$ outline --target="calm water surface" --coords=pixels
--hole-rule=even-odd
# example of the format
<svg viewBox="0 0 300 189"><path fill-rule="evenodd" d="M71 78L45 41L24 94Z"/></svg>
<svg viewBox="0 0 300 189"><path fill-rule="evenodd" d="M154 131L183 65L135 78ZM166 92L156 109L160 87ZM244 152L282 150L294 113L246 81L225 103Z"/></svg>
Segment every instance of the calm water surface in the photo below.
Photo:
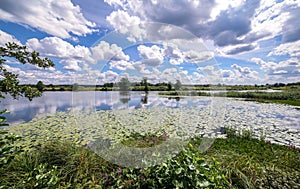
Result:
<svg viewBox="0 0 300 189"><path fill-rule="evenodd" d="M238 100L218 97L217 103L214 103L214 98L208 97L191 97L179 98L158 96L156 92L151 92L147 95L143 92L132 92L129 94L121 94L117 91L112 91L104 92L100 91L94 92L44 92L42 97L36 98L31 101L25 98L21 98L18 100L14 100L9 96L1 101L1 109L6 109L10 111L10 114L5 115L8 121L11 125L15 125L29 121L41 114L52 114L56 112L92 110L92 111L105 110L130 109L149 108L156 106L162 106L174 108L179 108L186 107L191 108L194 106L206 108L206 107L211 106L215 112L219 111L220 101L222 104L224 114L233 117L241 115L245 117L254 117L258 119L264 119L267 121L274 119L281 121L286 126L292 126L292 127L300 130L299 117L300 119L300 111L295 108L296 107L274 104L266 104L254 102L249 102Z"/></svg>
<svg viewBox="0 0 300 189"><path fill-rule="evenodd" d="M15 125L29 121L40 114L51 114L57 112L89 110L97 111L98 110L132 109L141 108L147 108L155 106L166 106L171 107L188 106L196 103L200 104L207 104L211 101L209 100L198 99L198 100L161 97L157 95L157 92L152 92L147 95L143 92L132 92L129 94L121 94L117 91L110 91L106 92L99 91L95 92L44 92L42 97L36 98L31 101L25 98L20 98L16 100L8 96L1 101L2 109L6 109L10 111L10 114L6 114L5 116L10 124Z"/></svg>

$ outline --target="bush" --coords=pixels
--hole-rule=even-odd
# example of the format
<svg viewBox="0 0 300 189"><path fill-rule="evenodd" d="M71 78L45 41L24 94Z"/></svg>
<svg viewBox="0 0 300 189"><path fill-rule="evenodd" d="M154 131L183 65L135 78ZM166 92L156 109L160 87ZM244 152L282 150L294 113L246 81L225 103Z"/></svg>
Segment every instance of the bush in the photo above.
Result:
<svg viewBox="0 0 300 189"><path fill-rule="evenodd" d="M151 183L153 188L201 188L205 187L210 188L229 188L229 182L225 178L220 169L219 162L212 158L212 162L206 162L205 159L199 156L199 153L195 147L190 143L188 148L182 150L182 151L178 156L160 164L149 168L150 177L153 183Z"/></svg>

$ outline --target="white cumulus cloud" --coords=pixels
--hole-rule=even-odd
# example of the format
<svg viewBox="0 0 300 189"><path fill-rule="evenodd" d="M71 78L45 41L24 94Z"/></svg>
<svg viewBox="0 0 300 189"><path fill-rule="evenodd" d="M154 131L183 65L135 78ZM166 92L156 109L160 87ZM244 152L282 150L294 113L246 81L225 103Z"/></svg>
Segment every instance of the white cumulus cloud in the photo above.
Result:
<svg viewBox="0 0 300 189"><path fill-rule="evenodd" d="M0 16L2 20L23 24L40 30L57 37L66 38L70 38L74 35L79 36L85 36L86 34L90 34L96 31L96 24L89 21L84 17L79 6L75 6L70 0L41 0L37 1L17 0L2 0L0 6Z"/></svg>
<svg viewBox="0 0 300 189"><path fill-rule="evenodd" d="M113 68L124 71L125 70L130 69L134 69L134 68L133 64L125 60L121 60L117 61L110 61L110 69L115 69Z"/></svg>
<svg viewBox="0 0 300 189"><path fill-rule="evenodd" d="M39 52L43 55L49 57L61 58L66 59L72 59L70 58L81 60L86 59L90 56L90 52L88 48L84 46L79 46L81 45L74 46L60 38L56 37L47 37L40 40L34 38L27 40L26 45L27 46L31 49L35 50Z"/></svg>
<svg viewBox="0 0 300 189"><path fill-rule="evenodd" d="M184 52L184 58L186 62L193 63L197 63L206 61L212 59L214 55L213 53L208 51L200 52L192 50L190 51Z"/></svg>
<svg viewBox="0 0 300 189"><path fill-rule="evenodd" d="M87 62L92 60L90 56L91 56L90 50L87 47L78 45L74 46L60 38L56 37L47 37L40 40L34 38L27 40L26 45L29 48L33 50L37 51L43 56L53 58L57 58L61 60L58 62L64 65L64 69L71 70L80 71L81 69L78 63L83 62Z"/></svg>
<svg viewBox="0 0 300 189"><path fill-rule="evenodd" d="M116 10L118 11L113 11L106 19L113 27L121 33L124 34L128 34L128 35L127 39L130 41L135 42L137 39L140 40L142 39L144 35L144 31L141 27L141 21L139 17L137 16L130 16L128 13L128 12L121 10Z"/></svg>
<svg viewBox="0 0 300 189"><path fill-rule="evenodd" d="M91 48L92 55L91 55L94 62L96 62L100 60L111 60L118 61L123 60L127 61L130 59L129 55L127 55L123 52L122 48L115 44L110 44L104 41L101 41L99 44Z"/></svg>
<svg viewBox="0 0 300 189"><path fill-rule="evenodd" d="M12 35L5 32L1 30L0 31L0 46L2 46L9 42L14 42L20 45L21 45L21 42L18 40Z"/></svg>
<svg viewBox="0 0 300 189"><path fill-rule="evenodd" d="M286 43L280 45L273 49L273 51L268 54L268 56L277 55L285 55L287 54L293 57L300 57L300 40L298 40L298 41Z"/></svg>
<svg viewBox="0 0 300 189"><path fill-rule="evenodd" d="M142 62L146 65L150 66L154 66L154 67L159 65L163 63L164 59L164 50L158 46L156 45L154 45L150 47L148 47L144 45L139 45L137 48L139 52L142 59Z"/></svg>

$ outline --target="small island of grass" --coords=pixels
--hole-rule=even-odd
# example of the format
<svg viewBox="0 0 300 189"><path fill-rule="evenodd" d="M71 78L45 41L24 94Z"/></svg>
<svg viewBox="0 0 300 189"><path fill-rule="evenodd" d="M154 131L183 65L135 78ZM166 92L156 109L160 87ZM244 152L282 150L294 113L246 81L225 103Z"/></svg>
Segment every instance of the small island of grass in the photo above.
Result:
<svg viewBox="0 0 300 189"><path fill-rule="evenodd" d="M246 89L249 91L240 91L232 90L232 88L230 88L230 90L223 92L213 92L213 90L201 91L186 91L182 90L174 91L163 92L159 92L159 95L170 96L206 96L221 97L242 98L248 100L259 101L257 102L276 103L287 104L289 105L300 106L300 88L299 86L295 84L296 85L289 85L284 87L278 88L271 88L269 89L276 90L281 90L277 92L271 92L260 90L252 90Z"/></svg>

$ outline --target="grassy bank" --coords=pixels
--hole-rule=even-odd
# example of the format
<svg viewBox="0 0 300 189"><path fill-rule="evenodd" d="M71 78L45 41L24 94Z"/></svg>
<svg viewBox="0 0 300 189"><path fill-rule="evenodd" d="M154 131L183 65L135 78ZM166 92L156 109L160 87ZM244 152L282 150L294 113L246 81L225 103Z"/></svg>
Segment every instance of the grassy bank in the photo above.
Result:
<svg viewBox="0 0 300 189"><path fill-rule="evenodd" d="M288 104L291 105L300 106L300 90L296 90L298 91L292 91L272 92L262 92L258 91L250 92L240 92L232 91L213 93L206 92L186 91L176 91L164 92L160 92L159 95L174 96L209 96L222 97L243 98L248 100L252 100L261 102L276 103Z"/></svg>
<svg viewBox="0 0 300 189"><path fill-rule="evenodd" d="M189 147L183 150L175 157L155 166L144 168L127 168L113 164L103 159L88 149L81 147L77 147L71 143L63 141L54 141L46 143L35 151L27 152L19 155L9 164L0 169L0 185L3 188L167 188L198 188L202 187L213 188L229 188L229 183L222 173L218 162L214 161L208 162L197 153L196 149Z"/></svg>
<svg viewBox="0 0 300 189"><path fill-rule="evenodd" d="M192 139L188 145L176 156L157 165L146 168L128 168L112 164L98 156L90 150L65 141L53 141L47 142L35 150L19 154L14 160L0 168L0 184L1 188L177 188L271 188L299 188L300 178L300 151L291 146L290 147L277 145L257 139L252 139L250 133L240 136L236 136L233 131L227 130L228 139L216 139L212 146L204 153L199 153L198 148L203 139L199 138ZM134 133L130 138L124 139L123 144L142 148L154 146L169 139L167 135L158 137L153 135L142 136Z"/></svg>
<svg viewBox="0 0 300 189"><path fill-rule="evenodd" d="M232 185L238 188L300 188L300 177L298 176L300 173L300 149L296 149L292 146L285 146L269 143L271 142L251 138L251 136L246 134L241 136L230 135L228 139L216 139L210 149L206 151L204 155L205 159L211 159L212 156L220 163L223 173ZM201 140L194 140L194 142L197 146Z"/></svg>

